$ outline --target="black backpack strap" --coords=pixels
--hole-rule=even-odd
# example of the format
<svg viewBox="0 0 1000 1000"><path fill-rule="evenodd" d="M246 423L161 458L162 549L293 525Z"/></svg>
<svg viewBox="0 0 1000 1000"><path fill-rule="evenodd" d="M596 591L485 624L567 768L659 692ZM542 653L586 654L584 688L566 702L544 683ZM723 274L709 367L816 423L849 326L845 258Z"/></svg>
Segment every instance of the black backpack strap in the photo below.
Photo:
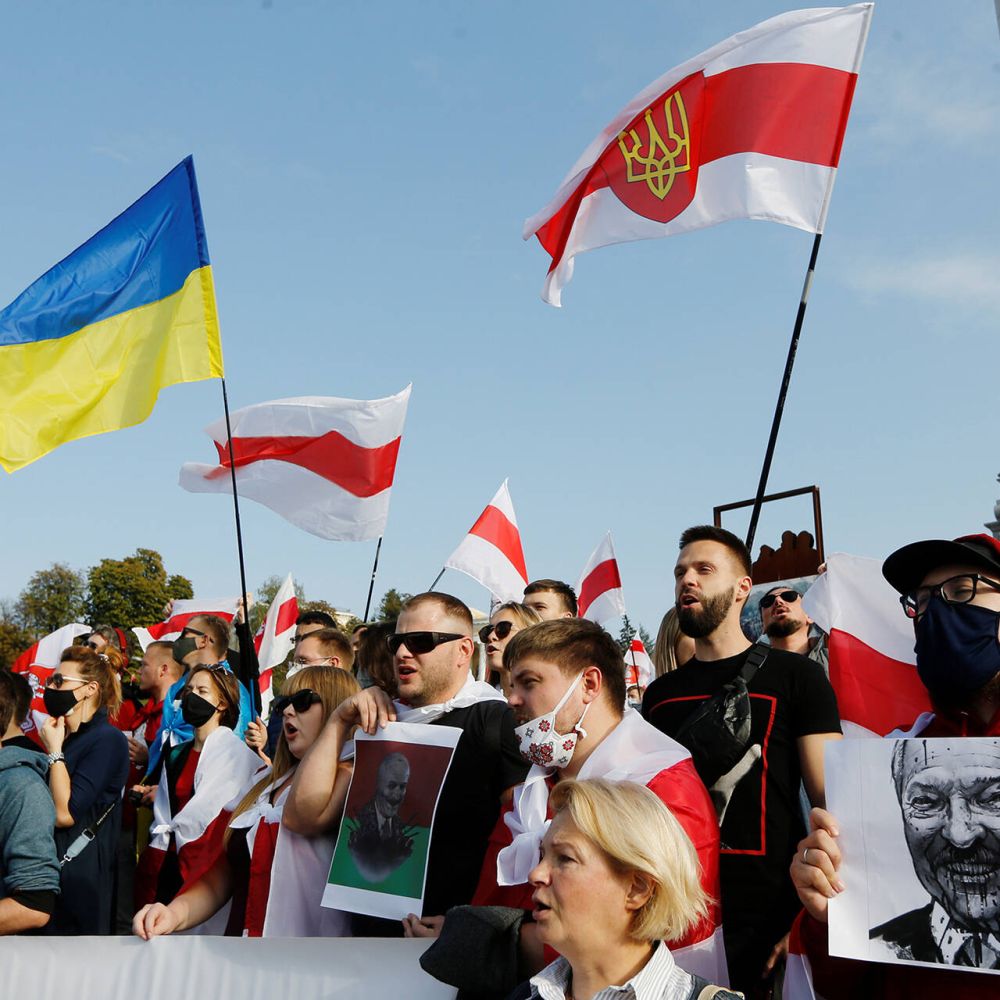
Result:
<svg viewBox="0 0 1000 1000"><path fill-rule="evenodd" d="M770 646L758 641L751 648L739 675L748 686L753 678L764 663L770 651Z"/></svg>

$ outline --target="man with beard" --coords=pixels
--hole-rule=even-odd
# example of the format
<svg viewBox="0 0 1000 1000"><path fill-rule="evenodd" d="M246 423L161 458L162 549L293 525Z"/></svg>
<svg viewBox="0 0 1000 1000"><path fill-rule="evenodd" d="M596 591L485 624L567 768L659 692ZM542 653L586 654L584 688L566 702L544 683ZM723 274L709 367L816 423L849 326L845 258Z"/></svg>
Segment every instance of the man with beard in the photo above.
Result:
<svg viewBox="0 0 1000 1000"><path fill-rule="evenodd" d="M914 623L916 671L931 697L934 711L922 714L906 732L896 731L890 737L945 737L953 742L955 763L967 754L960 745L963 737L1000 737L1000 541L984 533L950 540L934 539L910 543L891 554L883 565L883 576L899 593L903 612ZM965 971L858 962L829 956L827 934L828 902L846 888L837 873L842 860L837 819L823 809L814 809L810 818L812 831L799 845L791 866L791 875L806 913L796 923L798 949L808 962L817 993L829 998L864 996L888 997L948 996L950 1000L977 1000L988 993L980 980ZM979 882L977 892L982 898L981 922L993 933L980 936L979 946L993 948L1000 925L995 880L983 878L983 858L976 856L967 876ZM964 817L964 805L949 806L958 827ZM984 824L982 839L995 850L998 833L986 832Z"/></svg>
<svg viewBox="0 0 1000 1000"><path fill-rule="evenodd" d="M813 806L824 804L823 743L841 736L835 695L822 669L804 656L772 648L746 685L750 711L747 751L733 770L723 774L710 790L720 816L721 838L720 876L725 942L732 987L755 997L766 987L763 982L785 947L785 938L800 905L786 871L805 826L797 798L801 781ZM734 534L714 526L697 526L683 532L675 571L675 601L681 630L695 640L695 655L686 664L650 683L643 700L643 716L661 731L676 738L688 717L740 676L752 647L741 630L740 613L752 587L749 550Z"/></svg>
<svg viewBox="0 0 1000 1000"><path fill-rule="evenodd" d="M820 664L828 672L828 657L825 635L819 631L815 636L810 634L814 624L804 611L799 592L785 585L777 585L766 592L761 598L758 605L762 620L763 630L773 648L800 654Z"/></svg>

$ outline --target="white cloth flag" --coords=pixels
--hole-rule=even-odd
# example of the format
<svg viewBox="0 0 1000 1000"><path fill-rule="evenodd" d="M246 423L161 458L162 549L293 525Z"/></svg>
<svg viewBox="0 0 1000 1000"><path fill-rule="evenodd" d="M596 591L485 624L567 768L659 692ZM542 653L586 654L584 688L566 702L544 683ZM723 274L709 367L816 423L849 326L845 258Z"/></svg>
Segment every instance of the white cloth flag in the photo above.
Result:
<svg viewBox="0 0 1000 1000"><path fill-rule="evenodd" d="M410 385L398 394L373 401L329 397L304 397L265 402L232 413L233 448L238 494L263 504L301 529L328 540L374 540L384 533L395 469L411 389ZM179 485L190 492L231 494L231 475L225 421L220 419L206 429L218 450L219 465L188 463L181 467Z"/></svg>
<svg viewBox="0 0 1000 1000"><path fill-rule="evenodd" d="M272 681L274 668L282 663L293 649L298 607L293 577L290 572L276 594L254 639L259 665L259 684L262 704L261 715L266 718L274 694Z"/></svg>
<svg viewBox="0 0 1000 1000"><path fill-rule="evenodd" d="M494 497L445 564L446 568L455 569L466 574L489 589L498 601L521 601L528 578L520 535L506 478Z"/></svg>
<svg viewBox="0 0 1000 1000"><path fill-rule="evenodd" d="M576 587L579 617L588 619L601 624L612 619L624 616L626 611L621 580L610 530L589 558Z"/></svg>

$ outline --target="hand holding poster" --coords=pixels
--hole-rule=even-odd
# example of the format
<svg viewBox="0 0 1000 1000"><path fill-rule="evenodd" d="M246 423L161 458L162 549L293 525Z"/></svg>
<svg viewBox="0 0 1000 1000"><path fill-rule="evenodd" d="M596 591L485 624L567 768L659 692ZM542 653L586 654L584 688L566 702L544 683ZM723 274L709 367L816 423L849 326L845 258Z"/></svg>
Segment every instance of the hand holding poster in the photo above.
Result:
<svg viewBox="0 0 1000 1000"><path fill-rule="evenodd" d="M358 731L354 769L322 906L391 919L402 919L411 913L421 913L431 835L439 796L462 730L452 727L391 723L371 736Z"/></svg>
<svg viewBox="0 0 1000 1000"><path fill-rule="evenodd" d="M829 904L829 954L869 961L936 966L944 964L975 971L1000 972L1000 739L918 739L846 740L828 745L826 752L826 786L829 809L838 820L843 861L839 873L847 889Z"/></svg>

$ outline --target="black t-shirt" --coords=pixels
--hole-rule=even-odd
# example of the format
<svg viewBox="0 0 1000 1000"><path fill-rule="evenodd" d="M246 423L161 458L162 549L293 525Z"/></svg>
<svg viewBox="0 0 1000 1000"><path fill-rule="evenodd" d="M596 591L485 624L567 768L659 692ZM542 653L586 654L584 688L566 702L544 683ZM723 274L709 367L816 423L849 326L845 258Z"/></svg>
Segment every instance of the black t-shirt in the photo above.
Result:
<svg viewBox="0 0 1000 1000"><path fill-rule="evenodd" d="M512 711L504 701L489 700L449 712L430 724L458 728L462 730L440 797L432 829L422 916L444 915L450 907L469 903L475 892L489 839L500 813L502 793L525 780L529 766L519 753ZM354 914L352 923L354 936L402 936L401 922Z"/></svg>
<svg viewBox="0 0 1000 1000"><path fill-rule="evenodd" d="M780 923L799 906L787 870L798 843L806 832L799 802L801 775L796 739L805 735L841 732L835 694L820 665L798 654L772 649L749 685L751 712L751 747L759 747L760 756L733 789L729 800L717 785L712 792L717 809L726 804L721 824L721 881L724 924L736 919L759 920L763 914L773 913ZM642 709L644 717L663 732L673 737L684 720L738 674L750 649L736 656L712 662L691 661L653 681L645 692Z"/></svg>

